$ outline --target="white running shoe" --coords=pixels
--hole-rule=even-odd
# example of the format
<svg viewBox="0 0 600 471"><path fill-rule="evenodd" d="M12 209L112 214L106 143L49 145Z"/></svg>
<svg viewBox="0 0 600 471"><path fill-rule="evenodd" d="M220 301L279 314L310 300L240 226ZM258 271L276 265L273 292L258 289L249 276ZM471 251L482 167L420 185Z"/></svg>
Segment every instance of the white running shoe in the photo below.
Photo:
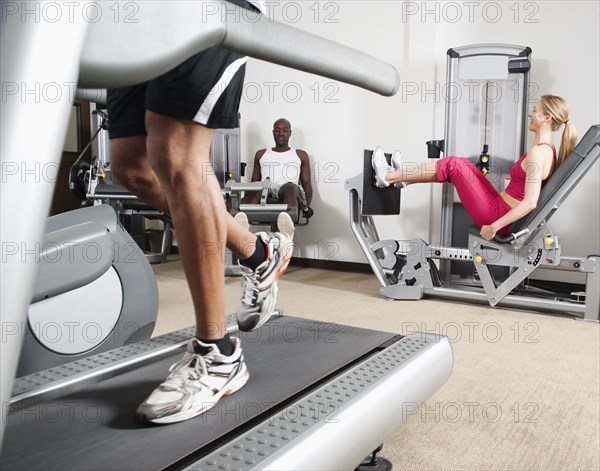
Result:
<svg viewBox="0 0 600 471"><path fill-rule="evenodd" d="M399 150L395 150L392 155L391 159L391 163L394 169L394 170L398 170L402 169L403 163L402 157L400 152ZM402 182L397 182L393 184L395 187L400 189L402 188L406 188L406 183Z"/></svg>
<svg viewBox="0 0 600 471"><path fill-rule="evenodd" d="M170 367L170 375L138 408L136 412L138 419L142 421L165 424L178 422L195 417L212 408L222 396L230 395L245 385L250 375L245 365L239 338L230 337L235 349L232 355L228 357L221 354L217 346L213 344L204 344L196 338L191 339L188 344L187 351L181 360ZM209 352L204 355L195 353L194 345L204 348Z"/></svg>
<svg viewBox="0 0 600 471"><path fill-rule="evenodd" d="M403 162L401 154L399 150L395 150L392 155L391 159L391 163L394 168L394 170L397 170L401 168Z"/></svg>
<svg viewBox="0 0 600 471"><path fill-rule="evenodd" d="M247 215L243 212L239 212L235 214L234 218L237 223L241 226L247 230L249 230L250 225L249 222Z"/></svg>
<svg viewBox="0 0 600 471"><path fill-rule="evenodd" d="M255 271L240 264L243 278L243 286L244 292L236 313L239 331L247 331L256 330L266 323L274 313L278 290L277 281L284 273L291 259L293 251L293 240L294 228L292 220L287 213L280 213L277 223L281 232L273 233L260 232L256 234L264 242L267 249L267 258Z"/></svg>
<svg viewBox="0 0 600 471"><path fill-rule="evenodd" d="M390 185L385 181L385 177L387 173L393 170L393 169L388 163L383 150L381 147L377 147L373 152L372 157L372 166L374 170L375 185L380 188L384 188Z"/></svg>
<svg viewBox="0 0 600 471"><path fill-rule="evenodd" d="M282 233L287 235L293 239L295 231L294 223L291 217L286 213L282 212L278 215L277 224L278 231Z"/></svg>

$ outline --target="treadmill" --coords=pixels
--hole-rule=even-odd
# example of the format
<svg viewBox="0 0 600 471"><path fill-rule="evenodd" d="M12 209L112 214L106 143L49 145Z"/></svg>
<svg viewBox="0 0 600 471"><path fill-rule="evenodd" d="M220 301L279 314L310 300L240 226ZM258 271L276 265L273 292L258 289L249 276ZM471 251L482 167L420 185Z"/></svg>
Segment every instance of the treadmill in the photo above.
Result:
<svg viewBox="0 0 600 471"><path fill-rule="evenodd" d="M141 425L134 422L133 413L141 401L165 378L168 367L178 359L194 329L186 329L13 380L21 344L18 335L7 336L1 344L3 422L1 462L4 469L353 469L388 437L416 407L438 389L450 376L454 359L448 339L430 334L415 334L401 338L394 334L286 317L272 320L256 332L240 334L251 377L245 387L195 419L167 426ZM388 96L399 90L398 73L393 67L360 52L263 17L249 19L234 5L220 1L198 1L144 2L137 4L136 23L116 22L107 14L94 23L77 20L59 25L21 20L21 15L9 14L2 30L2 82L56 81L93 89L144 81L161 74L196 52L212 46L225 47L250 56L355 85ZM50 104L9 100L2 106L2 160L29 159L41 166L57 164L71 100ZM19 224L1 224L2 240L20 240L25 247L40 242L54 182L11 179L2 185L2 217ZM15 256L2 264L2 323L24 324L36 274L36 263L23 263ZM214 8L238 14L205 15ZM27 134L34 124L39 126L35 141Z"/></svg>
<svg viewBox="0 0 600 471"><path fill-rule="evenodd" d="M290 317L274 318L256 332L239 333L251 378L241 390L220 400L214 408L193 419L170 425L139 424L134 418L135 409L167 375L169 366L179 360L188 339L195 333L192 327L17 379L13 392L1 460L3 468L13 470L146 470L295 469L300 470L353 469L385 440L419 405L445 382L452 370L452 351L447 339L431 334L414 334L404 337L389 333ZM227 323L234 331L235 317L230 316Z"/></svg>

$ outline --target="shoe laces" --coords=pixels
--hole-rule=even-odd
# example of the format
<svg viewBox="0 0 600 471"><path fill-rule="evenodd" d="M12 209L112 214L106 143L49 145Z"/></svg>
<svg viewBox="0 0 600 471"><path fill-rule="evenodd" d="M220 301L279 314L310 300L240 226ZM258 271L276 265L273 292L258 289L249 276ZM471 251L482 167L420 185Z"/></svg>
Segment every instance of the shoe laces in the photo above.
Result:
<svg viewBox="0 0 600 471"><path fill-rule="evenodd" d="M267 249L267 259L254 270L250 268L240 265L242 269L244 292L241 302L245 307L250 308L256 307L255 303L258 298L260 281L260 276L268 269L270 264L275 262L278 258L277 254L280 249L281 242L277 234L272 233L267 241L264 243L269 246Z"/></svg>
<svg viewBox="0 0 600 471"><path fill-rule="evenodd" d="M198 380L203 376L208 374L208 365L212 363L210 358L206 358L198 354L191 354L186 352L180 361L172 365L169 369L171 373L167 379L162 385L169 388L178 389L185 384L186 384L188 380Z"/></svg>
<svg viewBox="0 0 600 471"><path fill-rule="evenodd" d="M259 290L259 278L256 271L246 267L242 267L242 271L244 291L243 296L241 301L245 307L253 307L256 299L257 299Z"/></svg>

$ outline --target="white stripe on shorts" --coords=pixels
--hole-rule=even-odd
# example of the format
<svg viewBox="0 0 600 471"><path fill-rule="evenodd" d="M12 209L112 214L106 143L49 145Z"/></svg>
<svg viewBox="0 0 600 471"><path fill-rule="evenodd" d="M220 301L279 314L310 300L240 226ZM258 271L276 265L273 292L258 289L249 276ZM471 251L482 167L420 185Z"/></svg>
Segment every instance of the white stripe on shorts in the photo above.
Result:
<svg viewBox="0 0 600 471"><path fill-rule="evenodd" d="M248 57L243 57L231 63L225 70L223 74L213 87L193 119L193 121L206 125L215 106L218 100L228 87L232 79L238 71L247 61Z"/></svg>

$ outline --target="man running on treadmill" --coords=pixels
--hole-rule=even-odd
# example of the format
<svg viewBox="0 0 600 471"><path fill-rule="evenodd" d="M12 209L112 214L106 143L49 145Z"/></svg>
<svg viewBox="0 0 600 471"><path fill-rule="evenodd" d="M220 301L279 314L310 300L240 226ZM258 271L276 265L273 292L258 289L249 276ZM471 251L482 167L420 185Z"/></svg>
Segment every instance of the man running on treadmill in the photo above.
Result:
<svg viewBox="0 0 600 471"><path fill-rule="evenodd" d="M227 334L224 313L224 245L236 252L244 267L244 293L236 314L242 330L256 329L273 314L277 293L276 280L285 272L292 253L293 223L287 214L280 215L278 226L281 233L251 233L238 224L227 212L221 190L210 163L209 152L215 128L239 127L238 113L247 57L219 48L211 48L195 55L162 76L139 85L109 90L108 101L112 169L118 181L144 201L170 215L177 231L178 247L194 305L196 321L196 335L189 343L183 359L171 366L169 377L137 408L136 414L140 420L158 423L174 423L194 417L213 407L222 396L232 394L243 386L249 377L239 339ZM242 7L259 13L259 8L245 0L229 0Z"/></svg>

